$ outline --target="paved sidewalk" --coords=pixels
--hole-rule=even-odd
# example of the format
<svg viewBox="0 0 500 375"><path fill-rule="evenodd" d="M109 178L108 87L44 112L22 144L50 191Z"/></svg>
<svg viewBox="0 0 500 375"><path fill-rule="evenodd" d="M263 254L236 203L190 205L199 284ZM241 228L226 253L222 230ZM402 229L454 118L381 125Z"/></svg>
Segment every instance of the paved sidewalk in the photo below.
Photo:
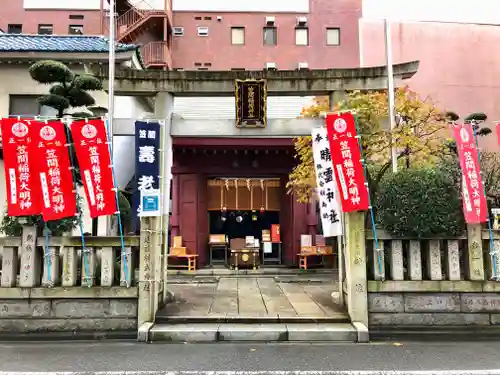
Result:
<svg viewBox="0 0 500 375"><path fill-rule="evenodd" d="M158 315L165 316L220 316L285 317L345 317L342 307L335 304L332 299L331 294L338 291L337 283L326 278L322 280L302 280L295 278L283 282L278 278L251 277L245 278L219 277L200 283L196 282L177 284L170 284L168 288L175 294L175 301L167 305Z"/></svg>

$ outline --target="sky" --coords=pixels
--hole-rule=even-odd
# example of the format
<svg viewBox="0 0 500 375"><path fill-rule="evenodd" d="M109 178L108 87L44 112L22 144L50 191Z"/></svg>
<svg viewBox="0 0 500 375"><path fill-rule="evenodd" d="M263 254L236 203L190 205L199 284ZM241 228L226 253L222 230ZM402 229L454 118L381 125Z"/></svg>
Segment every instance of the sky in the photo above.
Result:
<svg viewBox="0 0 500 375"><path fill-rule="evenodd" d="M372 19L382 19L387 18L396 21L426 21L449 22L470 23L493 24L500 25L500 0L363 0L363 18Z"/></svg>

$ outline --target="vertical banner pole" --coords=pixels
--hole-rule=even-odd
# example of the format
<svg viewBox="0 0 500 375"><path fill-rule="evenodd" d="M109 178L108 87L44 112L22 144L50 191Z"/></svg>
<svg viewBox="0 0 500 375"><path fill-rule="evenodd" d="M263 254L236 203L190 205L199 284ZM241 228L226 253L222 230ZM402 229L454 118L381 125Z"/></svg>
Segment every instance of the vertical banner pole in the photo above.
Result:
<svg viewBox="0 0 500 375"><path fill-rule="evenodd" d="M110 156L110 167L112 171L113 186L115 191L115 198L117 210L116 215L116 219L118 223L119 232L121 248L121 261L125 276L125 280L121 280L121 282L124 282L126 287L130 287L131 283L128 277L128 264L127 260L130 253L126 251L125 245L123 229L120 210L119 205L119 195L118 188L116 184L116 179L115 170L113 162L113 147L111 139L112 139L112 132L111 128L112 124L109 121L110 116L106 122L106 127L108 134L108 145Z"/></svg>
<svg viewBox="0 0 500 375"><path fill-rule="evenodd" d="M77 199L77 209L79 217L79 228L81 237L82 247L82 255L84 266L85 274L88 279L89 276L89 271L88 252L85 241L83 224L82 211L80 205L80 198L76 182L75 162L73 156L73 150L74 146L72 142L72 138L70 133L70 129L71 119L66 120L62 119L61 120L65 125L66 134L67 140L67 144L68 150L70 157L71 168L73 177L73 184L75 192ZM90 287L92 283L87 283L88 287Z"/></svg>
<svg viewBox="0 0 500 375"><path fill-rule="evenodd" d="M370 216L371 224L375 246L377 254L377 262L381 279L383 282L385 279L385 274L382 259L381 253L385 249L381 249L377 234L376 227L374 212L371 200L370 192L368 184L368 179L367 164L363 152L362 141L359 124L357 116L354 116L359 148L362 160L361 161L363 167L366 187L368 191L368 195Z"/></svg>
<svg viewBox="0 0 500 375"><path fill-rule="evenodd" d="M495 248L494 243L494 238L492 226L489 212L487 212L487 220L489 235L489 254L491 259L492 267L492 279L496 279L497 281L500 279L500 275L498 274L497 263L497 257L498 255ZM479 171L482 181L483 189L483 193L486 200L486 188L481 169L481 153L479 147L477 133L476 128L477 124L475 120L472 120L471 123L472 129L477 150L479 165Z"/></svg>

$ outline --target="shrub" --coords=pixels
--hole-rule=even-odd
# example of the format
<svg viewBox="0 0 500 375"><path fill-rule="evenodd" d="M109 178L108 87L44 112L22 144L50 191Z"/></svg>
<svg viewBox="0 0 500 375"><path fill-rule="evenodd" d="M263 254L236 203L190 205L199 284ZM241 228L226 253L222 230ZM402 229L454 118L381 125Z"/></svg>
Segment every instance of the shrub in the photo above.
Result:
<svg viewBox="0 0 500 375"><path fill-rule="evenodd" d="M464 220L461 207L460 193L457 188L452 176L443 169L407 169L387 176L382 181L375 204L378 222L383 228L394 236L407 237L415 237L454 236L460 234L464 229Z"/></svg>

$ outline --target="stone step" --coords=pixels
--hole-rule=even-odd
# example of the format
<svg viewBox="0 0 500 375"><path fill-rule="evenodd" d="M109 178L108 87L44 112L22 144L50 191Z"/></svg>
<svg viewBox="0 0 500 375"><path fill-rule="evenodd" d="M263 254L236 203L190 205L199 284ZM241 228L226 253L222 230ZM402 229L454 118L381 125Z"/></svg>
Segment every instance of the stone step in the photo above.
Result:
<svg viewBox="0 0 500 375"><path fill-rule="evenodd" d="M368 332L364 330L358 331L353 324L345 323L292 323L288 324L270 323L262 324L224 323L192 323L190 324L154 324L147 334L148 341L155 342L227 342L240 341L263 342L291 341L298 342L368 342Z"/></svg>
<svg viewBox="0 0 500 375"><path fill-rule="evenodd" d="M197 323L218 324L228 323L249 324L289 324L322 323L350 323L347 314L339 313L335 315L325 316L280 316L279 314L263 316L227 315L184 316L176 315L163 315L161 310L159 311L156 317L156 323L163 324L193 324Z"/></svg>

